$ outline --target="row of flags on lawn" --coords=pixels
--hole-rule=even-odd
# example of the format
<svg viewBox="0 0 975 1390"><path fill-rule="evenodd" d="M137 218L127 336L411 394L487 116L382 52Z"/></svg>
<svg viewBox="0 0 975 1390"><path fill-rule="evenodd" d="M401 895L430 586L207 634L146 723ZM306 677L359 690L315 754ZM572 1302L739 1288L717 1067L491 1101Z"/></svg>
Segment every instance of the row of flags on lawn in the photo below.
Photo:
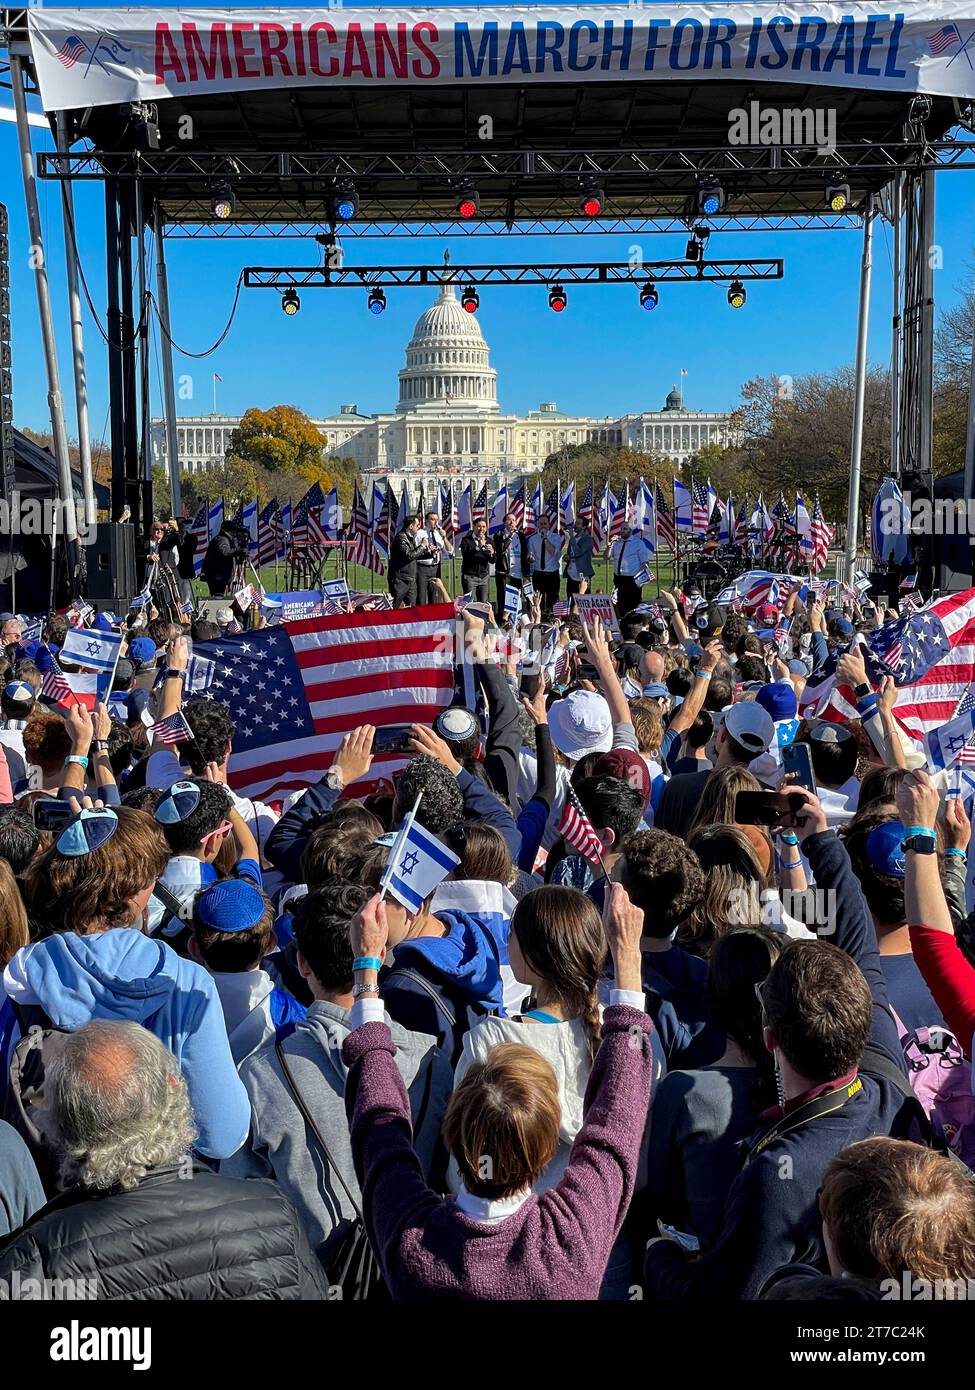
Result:
<svg viewBox="0 0 975 1390"><path fill-rule="evenodd" d="M440 481L426 497L422 485L416 498L405 483L398 497L393 485L374 481L369 489L356 484L345 534L353 543L353 559L378 574L386 571L391 540L409 515L435 512L447 540L453 542L468 534L478 521L486 521L490 535L500 530L507 514L513 514L518 529L528 536L540 530L569 531L579 518L587 524L598 550L620 538L625 525L642 536L652 549L679 549L682 538L745 546L751 558L769 564L778 560L818 573L824 570L835 530L826 521L818 494L811 512L798 492L791 507L783 496L769 509L761 493L753 504L750 498L719 497L710 480L625 480L617 494L606 481L599 492L593 479L578 495L576 482L556 483L545 494L540 480L533 486L523 478L516 486L505 482L490 496L487 483L467 483L456 490L453 480ZM298 502L271 500L260 510L256 501L241 503L232 519L249 534L250 559L258 569L284 559L289 548L312 549L337 540L344 524L336 487L326 494L317 481ZM194 563L199 574L208 541L220 531L225 515L223 498L201 506L189 526L198 539Z"/></svg>

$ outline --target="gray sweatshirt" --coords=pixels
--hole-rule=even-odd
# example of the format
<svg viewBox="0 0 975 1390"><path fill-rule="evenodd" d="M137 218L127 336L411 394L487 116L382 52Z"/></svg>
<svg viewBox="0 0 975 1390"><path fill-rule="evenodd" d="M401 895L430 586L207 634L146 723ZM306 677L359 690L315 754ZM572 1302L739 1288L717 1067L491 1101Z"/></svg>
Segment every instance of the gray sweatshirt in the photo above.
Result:
<svg viewBox="0 0 975 1390"><path fill-rule="evenodd" d="M273 1177L297 1209L313 1247L323 1261L329 1258L325 1245L338 1227L356 1216L341 1183L331 1170L316 1138L310 1133L271 1043L242 1061L239 1072L251 1102L253 1115L249 1140L231 1159L221 1162L220 1172L231 1177ZM342 1058L342 1045L349 1032L349 1011L320 1000L309 1006L307 1017L281 1045L296 1085L360 1211L361 1197L354 1172L344 1098L347 1070ZM410 1031L387 1019L396 1047L396 1065L408 1090L415 1132L414 1144L425 1174L429 1176L445 1109L453 1089L453 1076L449 1061L430 1036Z"/></svg>

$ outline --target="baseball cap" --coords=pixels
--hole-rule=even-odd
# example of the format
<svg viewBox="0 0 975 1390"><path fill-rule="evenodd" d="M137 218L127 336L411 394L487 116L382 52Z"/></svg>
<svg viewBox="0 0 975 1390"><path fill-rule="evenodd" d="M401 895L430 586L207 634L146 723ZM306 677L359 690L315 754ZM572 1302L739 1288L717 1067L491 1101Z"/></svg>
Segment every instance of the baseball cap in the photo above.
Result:
<svg viewBox="0 0 975 1390"><path fill-rule="evenodd" d="M575 762L590 752L606 753L612 745L612 719L607 701L596 692L577 690L553 703L549 710L549 725L553 745L570 761Z"/></svg>
<svg viewBox="0 0 975 1390"><path fill-rule="evenodd" d="M756 756L767 751L775 735L775 728L771 715L755 700L736 702L725 712L724 727L729 737Z"/></svg>
<svg viewBox="0 0 975 1390"><path fill-rule="evenodd" d="M790 675L795 676L801 676L805 677L809 674L805 662L799 659L792 659L787 663Z"/></svg>
<svg viewBox="0 0 975 1390"><path fill-rule="evenodd" d="M245 931L257 925L264 915L267 905L264 895L253 883L243 879L228 879L217 882L203 892L196 903L196 914L198 921L208 928L225 933L233 933Z"/></svg>
<svg viewBox="0 0 975 1390"><path fill-rule="evenodd" d="M774 604L766 603L759 608L757 615L758 620L770 624L774 624L778 616L778 610Z"/></svg>
<svg viewBox="0 0 975 1390"><path fill-rule="evenodd" d="M128 651L129 656L133 663L144 665L153 661L157 654L156 644L148 636L141 636L136 638L129 644Z"/></svg>
<svg viewBox="0 0 975 1390"><path fill-rule="evenodd" d="M214 620L219 626L227 626L235 621L235 616L232 609L228 605L217 609L215 613Z"/></svg>
<svg viewBox="0 0 975 1390"><path fill-rule="evenodd" d="M91 624L93 629L106 632L112 630L113 624L111 615L106 612L101 612L95 617Z"/></svg>
<svg viewBox="0 0 975 1390"><path fill-rule="evenodd" d="M131 661L124 657L119 657L116 664L115 673L115 683L119 685L131 679L134 673L134 667Z"/></svg>
<svg viewBox="0 0 975 1390"><path fill-rule="evenodd" d="M651 791L651 778L646 763L640 755L624 748L612 748L607 752L601 755L593 767L592 775L606 775L619 779L639 791L643 798L644 808L649 800Z"/></svg>
<svg viewBox="0 0 975 1390"><path fill-rule="evenodd" d="M854 628L852 623L847 619L842 617L835 620L835 630L838 635L845 636L852 636L854 633Z"/></svg>
<svg viewBox="0 0 975 1390"><path fill-rule="evenodd" d="M867 856L873 868L879 872L897 878L905 878L905 864L903 842L906 832L905 827L899 819L876 826L868 833L865 844Z"/></svg>

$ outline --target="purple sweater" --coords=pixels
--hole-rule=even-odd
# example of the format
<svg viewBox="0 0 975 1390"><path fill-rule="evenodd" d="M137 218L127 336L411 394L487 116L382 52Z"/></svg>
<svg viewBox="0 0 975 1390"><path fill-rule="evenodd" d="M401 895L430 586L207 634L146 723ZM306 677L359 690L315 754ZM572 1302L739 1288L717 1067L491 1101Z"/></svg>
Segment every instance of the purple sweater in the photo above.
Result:
<svg viewBox="0 0 975 1390"><path fill-rule="evenodd" d="M409 1101L393 1059L395 1049L385 1023L366 1023L347 1036L342 1052L349 1069L345 1092L353 1155L369 1234L393 1299L456 1298L484 1300L595 1300L634 1189L640 1147L648 1112L653 1068L650 1017L623 1004L604 1011L603 1036L587 1087L585 1122L574 1143L569 1164L560 1182L541 1196L533 1195L516 1211L495 1225L477 1222L427 1186L412 1145Z"/></svg>

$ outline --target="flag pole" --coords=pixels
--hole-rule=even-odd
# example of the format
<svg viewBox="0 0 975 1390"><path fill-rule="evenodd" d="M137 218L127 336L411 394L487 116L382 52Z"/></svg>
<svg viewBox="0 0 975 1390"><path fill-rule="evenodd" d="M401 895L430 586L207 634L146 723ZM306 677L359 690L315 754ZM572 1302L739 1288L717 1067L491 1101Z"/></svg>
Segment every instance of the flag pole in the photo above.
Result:
<svg viewBox="0 0 975 1390"><path fill-rule="evenodd" d="M391 850L388 862L380 881L380 901L384 900L395 866L396 855L401 841L405 839L414 822L423 794L422 789L418 794L412 809L402 823Z"/></svg>

